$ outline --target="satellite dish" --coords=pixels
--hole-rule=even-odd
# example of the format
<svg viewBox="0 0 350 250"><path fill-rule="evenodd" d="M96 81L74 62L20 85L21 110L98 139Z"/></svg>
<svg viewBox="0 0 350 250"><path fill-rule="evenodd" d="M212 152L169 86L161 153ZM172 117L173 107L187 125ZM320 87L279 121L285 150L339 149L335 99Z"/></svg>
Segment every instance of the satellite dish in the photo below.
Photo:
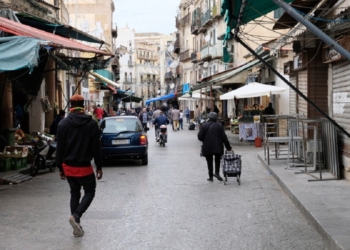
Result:
<svg viewBox="0 0 350 250"><path fill-rule="evenodd" d="M205 36L205 40L207 43L210 39L210 36L208 35Z"/></svg>
<svg viewBox="0 0 350 250"><path fill-rule="evenodd" d="M175 84L173 83L172 84L171 82L170 87L172 90L175 86Z"/></svg>
<svg viewBox="0 0 350 250"><path fill-rule="evenodd" d="M173 45L169 45L167 49L169 51L167 52L172 52L174 50L174 46Z"/></svg>
<svg viewBox="0 0 350 250"><path fill-rule="evenodd" d="M157 94L160 94L162 92L159 90L158 89Z"/></svg>
<svg viewBox="0 0 350 250"><path fill-rule="evenodd" d="M209 64L208 62L204 62L203 67L206 68L210 65Z"/></svg>

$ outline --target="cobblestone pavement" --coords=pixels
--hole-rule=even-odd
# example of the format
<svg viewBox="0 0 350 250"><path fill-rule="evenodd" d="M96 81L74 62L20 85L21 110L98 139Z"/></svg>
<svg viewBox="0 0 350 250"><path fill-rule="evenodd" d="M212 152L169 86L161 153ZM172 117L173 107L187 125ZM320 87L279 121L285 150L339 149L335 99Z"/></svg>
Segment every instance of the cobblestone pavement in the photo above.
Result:
<svg viewBox="0 0 350 250"><path fill-rule="evenodd" d="M205 159L198 156L200 143L197 139L197 131L186 130L177 132L169 131L169 142L164 148L155 143L153 129L148 132L150 142L149 151L149 166L141 166L139 162L127 161L117 161L104 168L104 178L99 182L95 199L81 221L86 235L82 238L74 238L68 221L69 215L69 188L67 182L59 180L58 173L42 172L36 177L17 186L0 186L0 249L142 249L279 249L328 249L321 237L309 224L258 160L257 152L262 150L253 146L234 146L235 152L243 156L242 184L239 186L234 178L229 178L229 186L216 180L212 183L207 181L207 171Z"/></svg>

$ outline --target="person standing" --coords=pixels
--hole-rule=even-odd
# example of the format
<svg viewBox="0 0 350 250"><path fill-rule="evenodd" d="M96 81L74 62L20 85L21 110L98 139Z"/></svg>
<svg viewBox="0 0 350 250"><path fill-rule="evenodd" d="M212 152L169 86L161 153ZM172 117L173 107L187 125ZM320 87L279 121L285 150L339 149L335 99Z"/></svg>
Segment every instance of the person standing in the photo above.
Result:
<svg viewBox="0 0 350 250"><path fill-rule="evenodd" d="M210 112L208 116L209 121L204 123L199 131L197 136L199 140L203 142L202 149L202 155L205 156L207 163L209 177L207 180L212 182L215 176L219 181L223 180L220 174L220 161L222 156L224 152L223 143L228 151L233 150L229 142L223 126L221 123L217 122L217 114L214 112ZM215 156L215 173L213 173L213 159Z"/></svg>
<svg viewBox="0 0 350 250"><path fill-rule="evenodd" d="M147 132L148 115L148 113L146 109L147 108L143 108L141 112L140 110L138 117L142 124L144 131Z"/></svg>
<svg viewBox="0 0 350 250"><path fill-rule="evenodd" d="M181 109L180 111L179 125L179 129L180 127L182 131L183 129L183 113Z"/></svg>
<svg viewBox="0 0 350 250"><path fill-rule="evenodd" d="M171 118L173 125L173 130L175 131L179 131L179 126L180 112L177 108L176 106L175 106L172 111L171 114Z"/></svg>
<svg viewBox="0 0 350 250"><path fill-rule="evenodd" d="M201 117L201 113L199 108L197 104L196 107L196 108L194 116L194 119L199 125Z"/></svg>
<svg viewBox="0 0 350 250"><path fill-rule="evenodd" d="M153 126L153 121L152 117L153 113L153 108L151 107L148 112L148 115L149 127Z"/></svg>
<svg viewBox="0 0 350 250"><path fill-rule="evenodd" d="M271 101L268 105L269 106L265 108L264 113L267 115L275 115L275 111L272 106L272 105Z"/></svg>
<svg viewBox="0 0 350 250"><path fill-rule="evenodd" d="M71 215L68 220L73 229L73 235L77 237L82 237L84 232L80 223L82 215L84 214L90 205L95 195L96 187L96 179L100 180L102 177L102 157L100 143L100 134L98 125L89 115L85 115L84 110L84 100L83 96L75 94L70 99L70 114L58 124L57 134L56 163L59 170L59 175L62 180L67 180L69 184L71 193L70 204ZM90 161L93 159L96 166L96 177ZM81 200L81 188L84 188L84 195Z"/></svg>
<svg viewBox="0 0 350 250"><path fill-rule="evenodd" d="M65 117L65 113L67 113L63 110L60 110L59 113L53 121L50 127L50 133L51 135L55 135L56 137L57 132L57 128L60 121Z"/></svg>
<svg viewBox="0 0 350 250"><path fill-rule="evenodd" d="M94 109L93 113L96 117L98 121L99 122L103 117L103 109L99 106L101 105L96 105L98 106Z"/></svg>
<svg viewBox="0 0 350 250"><path fill-rule="evenodd" d="M184 112L184 113L186 117L186 121L189 125L190 119L190 112L188 107L187 106Z"/></svg>

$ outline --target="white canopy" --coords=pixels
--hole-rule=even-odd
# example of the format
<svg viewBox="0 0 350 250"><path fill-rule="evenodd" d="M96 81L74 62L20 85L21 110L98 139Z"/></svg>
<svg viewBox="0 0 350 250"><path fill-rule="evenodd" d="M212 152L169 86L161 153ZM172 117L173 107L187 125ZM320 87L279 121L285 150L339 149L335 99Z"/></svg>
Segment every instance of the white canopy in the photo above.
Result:
<svg viewBox="0 0 350 250"><path fill-rule="evenodd" d="M244 98L249 98L262 96L276 94L286 91L286 88L270 85L254 82L249 84L229 92L220 96L220 100L227 100L235 98L239 99Z"/></svg>

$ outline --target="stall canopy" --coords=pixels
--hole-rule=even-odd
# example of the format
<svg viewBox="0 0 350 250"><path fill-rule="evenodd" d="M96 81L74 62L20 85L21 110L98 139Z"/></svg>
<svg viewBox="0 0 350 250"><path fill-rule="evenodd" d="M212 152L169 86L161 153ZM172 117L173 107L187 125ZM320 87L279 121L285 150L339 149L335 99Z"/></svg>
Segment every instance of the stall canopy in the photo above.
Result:
<svg viewBox="0 0 350 250"><path fill-rule="evenodd" d="M5 18L0 17L0 30L1 30L7 33L12 34L16 36L21 36L34 38L42 40L38 43L43 46L47 46L61 48L69 49L79 51L93 53L103 55L114 56L109 52L102 51L96 48L91 47L70 39L66 38L50 33L19 23Z"/></svg>
<svg viewBox="0 0 350 250"><path fill-rule="evenodd" d="M136 97L133 92L128 92L121 90L116 90L116 92L117 93L113 94L113 99L116 100L124 102L134 102L138 103L142 101L142 98L140 97Z"/></svg>
<svg viewBox="0 0 350 250"><path fill-rule="evenodd" d="M270 85L254 82L227 93L220 96L220 100L227 100L237 98L237 99L246 98L250 98L268 95L277 94L278 94L287 90L286 88Z"/></svg>
<svg viewBox="0 0 350 250"><path fill-rule="evenodd" d="M93 36L89 34L75 28L69 25L65 25L53 23L51 23L37 17L30 15L26 13L16 13L16 15L20 22L23 24L43 30L48 32L51 33L68 38L94 43L103 44L108 44L104 42L104 41Z"/></svg>
<svg viewBox="0 0 350 250"><path fill-rule="evenodd" d="M175 97L175 94L171 93L173 94L170 94L154 98L147 100L146 99L145 105L149 105L150 103L158 101L167 100Z"/></svg>
<svg viewBox="0 0 350 250"><path fill-rule="evenodd" d="M240 12L243 4L244 9L240 25L245 24L270 12L279 8L279 6L270 0L222 0L221 11L221 16L225 17L225 21L227 25L226 33L224 39L225 40L230 40L233 38L232 29L235 29L238 23L238 19L240 16ZM284 2L289 3L295 0L284 0Z"/></svg>

